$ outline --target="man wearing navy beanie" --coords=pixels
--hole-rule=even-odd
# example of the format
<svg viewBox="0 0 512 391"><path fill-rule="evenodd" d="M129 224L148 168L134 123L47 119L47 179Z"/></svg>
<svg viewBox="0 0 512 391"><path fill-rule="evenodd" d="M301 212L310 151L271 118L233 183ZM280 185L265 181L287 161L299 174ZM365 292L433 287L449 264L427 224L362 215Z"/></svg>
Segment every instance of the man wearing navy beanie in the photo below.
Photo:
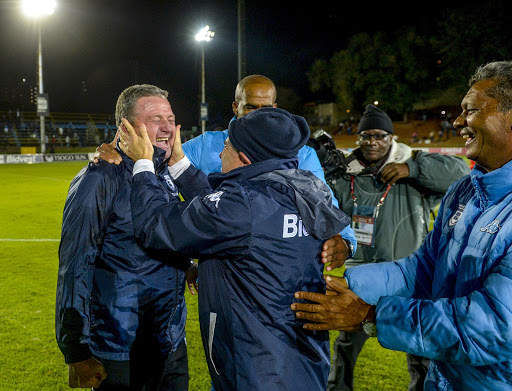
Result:
<svg viewBox="0 0 512 391"><path fill-rule="evenodd" d="M170 167L171 185L176 185L186 201L178 202L168 199L156 179L150 158L151 154L143 126L139 127L140 137L128 122L124 123L130 134L121 136L120 148L135 161L131 200L134 231L140 245L149 252L163 255L179 252L199 260L199 318L204 350L215 391L233 390L269 391L274 389L305 391L326 389L330 363L328 332L307 331L295 317L290 307L297 289L319 293L325 293L324 267L319 258L323 242L349 225L350 219L332 204L332 195L328 187L311 172L298 169L297 153L307 142L310 131L305 119L276 108L262 108L231 122L228 135L221 153L222 173L212 173L207 177L189 163L179 147L179 142L175 142L174 153L181 152L177 163Z"/></svg>
<svg viewBox="0 0 512 391"><path fill-rule="evenodd" d="M298 152L306 143L309 138L310 134L309 126L304 118L290 113L284 110L277 108L263 108L252 112L230 123L228 130L229 139L235 148L245 153L252 163L274 158L292 158L297 156Z"/></svg>

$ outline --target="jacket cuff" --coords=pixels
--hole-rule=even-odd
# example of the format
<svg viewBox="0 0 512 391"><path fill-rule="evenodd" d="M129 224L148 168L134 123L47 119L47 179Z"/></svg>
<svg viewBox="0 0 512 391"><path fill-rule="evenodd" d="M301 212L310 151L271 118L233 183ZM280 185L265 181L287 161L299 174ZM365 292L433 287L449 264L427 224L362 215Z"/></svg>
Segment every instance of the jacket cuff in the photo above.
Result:
<svg viewBox="0 0 512 391"><path fill-rule="evenodd" d="M93 356L89 348L87 347L81 347L65 353L64 356L66 364L71 364L87 360Z"/></svg>
<svg viewBox="0 0 512 391"><path fill-rule="evenodd" d="M414 178L414 179L418 177L419 171L418 165L416 161L412 158L405 162L407 165L409 169L409 178Z"/></svg>

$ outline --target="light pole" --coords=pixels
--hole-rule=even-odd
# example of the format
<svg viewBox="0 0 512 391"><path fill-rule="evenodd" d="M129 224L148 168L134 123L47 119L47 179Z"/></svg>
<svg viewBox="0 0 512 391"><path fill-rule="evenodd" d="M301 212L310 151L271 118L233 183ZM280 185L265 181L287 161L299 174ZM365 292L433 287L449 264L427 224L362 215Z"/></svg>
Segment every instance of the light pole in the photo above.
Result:
<svg viewBox="0 0 512 391"><path fill-rule="evenodd" d="M52 15L56 7L56 0L22 0L21 4L23 12L29 17L37 19L38 33L38 78L39 84L38 111L41 111L41 106L39 100L42 99L44 93L43 82L43 72L42 49L41 26L41 18L47 15ZM41 153L44 154L46 149L45 136L45 116L40 114L40 121ZM46 106L48 104L46 100Z"/></svg>
<svg viewBox="0 0 512 391"><path fill-rule="evenodd" d="M209 29L209 26L207 25L200 30L195 36L195 39L201 43L201 107L200 111L201 123L201 129L204 134L206 126L206 121L208 114L205 98L205 69L204 52L204 48L205 42L209 42L212 40L215 33Z"/></svg>

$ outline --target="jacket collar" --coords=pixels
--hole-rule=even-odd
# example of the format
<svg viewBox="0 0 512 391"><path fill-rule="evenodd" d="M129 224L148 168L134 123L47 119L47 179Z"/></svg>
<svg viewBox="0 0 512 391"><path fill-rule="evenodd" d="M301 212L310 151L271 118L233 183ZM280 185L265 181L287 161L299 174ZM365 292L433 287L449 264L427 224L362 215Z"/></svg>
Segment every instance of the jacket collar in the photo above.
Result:
<svg viewBox="0 0 512 391"><path fill-rule="evenodd" d="M512 182L508 178L512 178L512 161L510 161L498 169L488 172L476 164L470 174L471 182L475 190L477 197L481 200L481 205L484 209L493 205L499 202L506 196L512 192Z"/></svg>
<svg viewBox="0 0 512 391"><path fill-rule="evenodd" d="M168 160L165 157L166 151L158 147L153 146L154 152L153 157L153 161L155 168L155 172L159 171L164 163L166 164ZM132 170L135 163L123 152L119 146L119 139L116 146L116 149L121 156L124 164Z"/></svg>
<svg viewBox="0 0 512 391"><path fill-rule="evenodd" d="M281 169L289 169L298 167L298 158L282 159L276 158L255 163L234 169L226 173L211 173L208 177L211 186L214 190L227 180L240 181L250 179L270 171Z"/></svg>

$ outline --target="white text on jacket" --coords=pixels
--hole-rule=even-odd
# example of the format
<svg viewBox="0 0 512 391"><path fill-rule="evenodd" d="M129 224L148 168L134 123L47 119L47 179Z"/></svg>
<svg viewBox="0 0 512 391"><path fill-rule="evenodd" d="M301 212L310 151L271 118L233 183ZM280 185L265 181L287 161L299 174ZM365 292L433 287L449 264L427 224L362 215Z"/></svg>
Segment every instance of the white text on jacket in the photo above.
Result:
<svg viewBox="0 0 512 391"><path fill-rule="evenodd" d="M284 214L283 231L283 238L289 238L298 236L299 237L306 236L310 236L303 225L302 219L296 214Z"/></svg>

